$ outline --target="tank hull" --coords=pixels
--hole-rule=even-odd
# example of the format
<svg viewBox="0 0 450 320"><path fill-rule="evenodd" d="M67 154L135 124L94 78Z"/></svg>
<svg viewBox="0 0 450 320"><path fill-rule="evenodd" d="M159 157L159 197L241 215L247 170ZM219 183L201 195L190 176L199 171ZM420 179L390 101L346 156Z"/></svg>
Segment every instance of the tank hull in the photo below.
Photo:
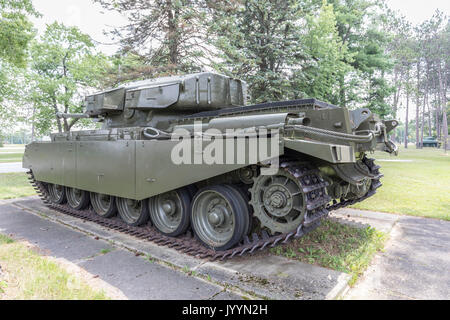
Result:
<svg viewBox="0 0 450 320"><path fill-rule="evenodd" d="M118 214L121 219L113 219L117 227L191 252L205 256L226 258L275 245L303 235L315 228L332 210L363 201L372 196L381 185L379 167L365 155L378 149L396 154L396 146L388 140L388 133L399 124L395 121L382 121L368 109L348 110L312 99L277 102L251 106L235 106L245 103L245 83L215 74L205 73L139 82L87 97L87 114L79 115L59 115L63 117L88 117L104 123L102 129L53 134L50 142L34 142L26 147L22 167L29 169L30 179L47 205L62 212L111 225L110 218ZM197 237L189 239L189 225Z"/></svg>

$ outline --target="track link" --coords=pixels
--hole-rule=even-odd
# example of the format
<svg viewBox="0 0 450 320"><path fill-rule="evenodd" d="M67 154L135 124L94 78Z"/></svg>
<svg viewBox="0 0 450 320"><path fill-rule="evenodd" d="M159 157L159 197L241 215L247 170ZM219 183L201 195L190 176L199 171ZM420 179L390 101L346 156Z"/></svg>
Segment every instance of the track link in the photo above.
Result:
<svg viewBox="0 0 450 320"><path fill-rule="evenodd" d="M98 216L91 208L84 210L75 210L66 204L62 205L55 204L50 201L46 183L36 181L32 171L28 172L30 182L46 206L59 212L78 218L96 223L107 228L127 234L143 240L147 240L159 245L175 249L183 253L203 259L218 260L223 260L252 253L285 244L292 240L303 236L316 229L322 220L328 216L330 210L335 210L364 200L373 195L376 189L370 191L368 195L358 200L346 201L326 207L331 200L325 190L327 184L320 176L318 171L307 166L298 167L298 162L285 162L280 166L289 172L299 180L301 186L307 191L308 211L303 224L293 232L271 236L264 230L258 234L254 233L250 236L246 236L237 247L221 252L205 247L196 239L191 231L187 231L184 235L174 238L163 235L155 228L149 224L139 227L130 227L117 217L108 219ZM372 162L368 161L371 169L378 170ZM373 181L372 187L378 185Z"/></svg>
<svg viewBox="0 0 450 320"><path fill-rule="evenodd" d="M334 201L333 205L328 206L327 208L329 211L333 211L353 205L361 202L375 195L378 188L379 188L383 185L380 180L384 175L379 172L380 166L375 165L375 159L371 159L366 157L363 160L364 164L369 168L371 174L377 178L372 179L372 183L369 191L366 195L362 197L357 199L347 200L341 199L340 202Z"/></svg>

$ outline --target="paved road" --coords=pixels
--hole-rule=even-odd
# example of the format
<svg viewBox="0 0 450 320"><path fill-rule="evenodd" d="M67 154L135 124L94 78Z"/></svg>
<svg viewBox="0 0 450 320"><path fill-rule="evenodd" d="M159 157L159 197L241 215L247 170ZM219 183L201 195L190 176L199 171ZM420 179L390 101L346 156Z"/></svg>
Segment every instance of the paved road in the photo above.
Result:
<svg viewBox="0 0 450 320"><path fill-rule="evenodd" d="M22 163L20 162L16 163L0 163L0 173L12 173L23 172L27 172L27 169L23 169L22 167Z"/></svg>
<svg viewBox="0 0 450 320"><path fill-rule="evenodd" d="M346 299L399 299L403 300L418 299L450 299L450 221L444 221L424 218L377 213L346 209L340 211L335 215L348 216L357 221L370 224L386 232L390 232L390 238L383 253L378 254L360 282L348 292Z"/></svg>

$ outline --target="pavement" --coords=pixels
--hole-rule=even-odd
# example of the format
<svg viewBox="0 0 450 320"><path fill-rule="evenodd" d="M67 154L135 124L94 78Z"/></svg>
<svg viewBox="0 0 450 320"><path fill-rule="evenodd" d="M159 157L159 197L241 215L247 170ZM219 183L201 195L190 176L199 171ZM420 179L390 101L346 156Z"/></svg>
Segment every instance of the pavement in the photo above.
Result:
<svg viewBox="0 0 450 320"><path fill-rule="evenodd" d="M358 223L368 224L390 235L384 251L376 255L367 271L354 287L347 292L344 299L397 300L450 300L450 221L398 215L349 209L342 209L333 214L333 216L352 220Z"/></svg>
<svg viewBox="0 0 450 320"><path fill-rule="evenodd" d="M351 276L343 273L263 253L233 259L225 262L204 260L185 255L175 250L135 238L131 236L107 229L96 224L65 215L45 207L36 196L19 200L0 201L0 233L12 235L16 239L24 239L38 247L49 256L64 260L85 270L93 278L98 278L129 299L161 299L165 300L180 299L209 300L225 299L230 300L250 299L309 300L338 299L346 289Z"/></svg>
<svg viewBox="0 0 450 320"><path fill-rule="evenodd" d="M16 163L0 163L0 173L10 173L27 172L27 169L23 169L22 167L22 163L20 162Z"/></svg>
<svg viewBox="0 0 450 320"><path fill-rule="evenodd" d="M46 208L36 196L19 200L0 201L0 232L28 240L53 257L62 258L88 272L92 277L100 279L122 293L127 299L203 299L207 300L226 299L291 299L304 300L343 299L450 299L450 257L448 249L450 245L450 222L438 220L349 209L342 209L332 213L332 219L358 227L371 226L390 235L384 251L377 254L366 272L353 288L348 287L349 275L335 271L263 253L221 262L197 259L168 248L135 238ZM110 252L99 254L104 249Z"/></svg>

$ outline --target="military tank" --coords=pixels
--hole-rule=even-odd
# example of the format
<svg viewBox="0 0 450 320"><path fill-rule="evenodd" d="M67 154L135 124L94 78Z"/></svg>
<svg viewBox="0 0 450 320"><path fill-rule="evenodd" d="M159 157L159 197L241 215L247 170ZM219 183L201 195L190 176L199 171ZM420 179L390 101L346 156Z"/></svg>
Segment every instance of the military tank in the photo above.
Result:
<svg viewBox="0 0 450 320"><path fill-rule="evenodd" d="M86 96L84 114L58 114L65 118L89 118L98 123L100 129L52 134L50 142L34 142L26 146L22 167L29 169L29 179L45 203L53 209L203 258L222 259L253 252L285 243L315 229L330 211L360 202L374 195L380 185L380 168L366 155L376 149L396 154L398 148L388 138L388 133L398 125L397 121L382 121L367 108L352 111L313 99L246 105L246 82L213 73L199 73L189 75L160 78L129 83L110 90Z"/></svg>

